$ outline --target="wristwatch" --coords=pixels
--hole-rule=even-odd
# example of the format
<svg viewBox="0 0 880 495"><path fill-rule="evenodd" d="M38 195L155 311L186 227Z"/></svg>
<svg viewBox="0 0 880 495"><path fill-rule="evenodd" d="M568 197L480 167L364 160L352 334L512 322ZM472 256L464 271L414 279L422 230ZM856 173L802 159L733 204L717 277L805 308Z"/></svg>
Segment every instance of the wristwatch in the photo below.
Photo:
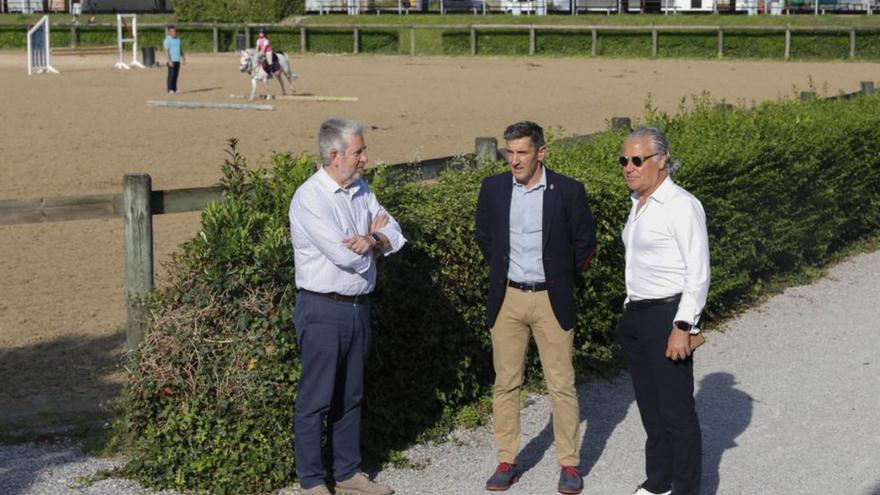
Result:
<svg viewBox="0 0 880 495"><path fill-rule="evenodd" d="M680 321L675 321L674 324L679 330L683 331L688 332L692 329L692 325L689 323L685 321L679 320Z"/></svg>
<svg viewBox="0 0 880 495"><path fill-rule="evenodd" d="M371 236L371 237L375 242L376 244L380 244L382 241L380 236L376 233L372 233Z"/></svg>

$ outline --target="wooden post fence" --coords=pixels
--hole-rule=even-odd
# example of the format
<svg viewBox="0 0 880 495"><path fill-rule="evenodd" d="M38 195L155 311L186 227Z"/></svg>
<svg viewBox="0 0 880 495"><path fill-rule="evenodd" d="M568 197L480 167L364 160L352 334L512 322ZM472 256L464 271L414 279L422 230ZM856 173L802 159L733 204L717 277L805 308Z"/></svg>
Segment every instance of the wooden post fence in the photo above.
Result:
<svg viewBox="0 0 880 495"><path fill-rule="evenodd" d="M153 290L154 283L153 268L153 245L151 199L151 177L146 174L125 174L123 182L123 201L126 293L127 317L127 343L130 351L136 351L145 334L148 321L143 305L143 298Z"/></svg>
<svg viewBox="0 0 880 495"><path fill-rule="evenodd" d="M213 53L219 53L219 32L218 27L215 21L212 28L212 41L213 41L212 45Z"/></svg>
<svg viewBox="0 0 880 495"><path fill-rule="evenodd" d="M475 139L475 150L478 160L483 161L494 161L499 159L498 152L498 146L497 139L493 137L480 137Z"/></svg>
<svg viewBox="0 0 880 495"><path fill-rule="evenodd" d="M534 26L529 27L529 55L535 55L536 51L536 31Z"/></svg>
<svg viewBox="0 0 880 495"><path fill-rule="evenodd" d="M791 30L789 26L786 26L785 32L784 53L784 60L789 60L791 51Z"/></svg>
<svg viewBox="0 0 880 495"><path fill-rule="evenodd" d="M652 37L652 50L651 57L655 59L658 55L658 31L657 29L653 29L651 33Z"/></svg>
<svg viewBox="0 0 880 495"><path fill-rule="evenodd" d="M627 130L631 129L631 119L627 117L615 117L611 119L611 130Z"/></svg>
<svg viewBox="0 0 880 495"><path fill-rule="evenodd" d="M856 36L855 29L851 28L849 32L849 58L851 59L855 58L856 54Z"/></svg>

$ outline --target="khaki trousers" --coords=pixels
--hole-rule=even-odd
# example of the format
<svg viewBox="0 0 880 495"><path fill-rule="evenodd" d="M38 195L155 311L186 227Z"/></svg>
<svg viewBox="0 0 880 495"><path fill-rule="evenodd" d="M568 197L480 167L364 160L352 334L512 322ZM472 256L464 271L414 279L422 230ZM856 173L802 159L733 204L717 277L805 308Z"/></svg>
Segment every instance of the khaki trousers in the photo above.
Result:
<svg viewBox="0 0 880 495"><path fill-rule="evenodd" d="M536 342L547 387L551 398L553 429L556 448L560 465L579 466L579 409L575 386L575 376L572 362L573 346L573 330L562 330L553 312L547 291L526 292L507 286L504 301L491 333L493 346L493 361L496 375L493 400L494 430L499 462L515 463L520 441L520 391L522 384L525 359L531 332Z"/></svg>

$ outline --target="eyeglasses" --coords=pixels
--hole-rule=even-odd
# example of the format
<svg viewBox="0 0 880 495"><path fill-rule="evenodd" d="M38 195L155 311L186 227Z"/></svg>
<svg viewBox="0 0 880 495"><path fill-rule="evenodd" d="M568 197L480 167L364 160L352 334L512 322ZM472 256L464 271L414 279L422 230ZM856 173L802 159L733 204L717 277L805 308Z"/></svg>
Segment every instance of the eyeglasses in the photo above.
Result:
<svg viewBox="0 0 880 495"><path fill-rule="evenodd" d="M635 156L629 157L622 155L618 157L618 161L621 166L625 167L629 163L630 159L635 167L640 167L649 159L661 153L658 152L648 156Z"/></svg>

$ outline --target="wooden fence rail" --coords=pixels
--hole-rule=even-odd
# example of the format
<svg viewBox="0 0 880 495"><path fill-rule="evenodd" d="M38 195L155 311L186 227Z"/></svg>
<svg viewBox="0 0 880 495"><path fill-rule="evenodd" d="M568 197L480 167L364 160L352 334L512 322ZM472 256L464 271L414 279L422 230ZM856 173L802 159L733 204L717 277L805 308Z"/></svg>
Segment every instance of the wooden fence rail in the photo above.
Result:
<svg viewBox="0 0 880 495"><path fill-rule="evenodd" d="M124 229L127 323L127 342L130 350L135 350L143 338L148 320L141 305L142 299L154 289L154 270L152 224L154 215L199 211L212 202L223 199L224 189L220 186L152 191L150 174L124 174L122 194L111 194L19 200L0 200L0 226L34 223L123 217ZM393 165L389 167L390 173L402 172L405 176L417 181L427 181L437 178L442 171L454 163L455 156L424 160L417 163ZM502 157L496 138L481 137L475 140L475 155L481 160L496 160ZM832 97L847 99L862 94L875 92L874 81L863 81L859 92ZM630 129L632 120L625 117L611 118L611 130ZM594 138L597 134L566 138L559 142L586 142ZM801 100L812 99L814 93L801 93Z"/></svg>
<svg viewBox="0 0 880 495"><path fill-rule="evenodd" d="M265 26L276 32L299 32L299 49L303 54L308 51L308 30L320 31L327 30L352 30L352 53L357 54L361 52L361 36L366 31L386 30L409 31L409 54L416 55L416 30L468 31L470 35L470 51L472 55L479 54L478 40L480 32L503 31L523 31L529 33L529 54L535 55L538 44L537 34L543 32L591 32L592 45L590 53L596 56L599 52L600 33L642 33L651 35L651 57L657 57L661 51L660 35L664 33L712 33L717 37L718 56L722 57L724 53L724 34L743 32L766 33L778 33L784 35L782 51L785 60L790 59L792 34L847 33L849 38L848 58L856 57L857 33L880 33L880 26L789 26L687 25L557 25L533 24L435 24L431 25L382 23L370 24L344 23L333 23L309 25L301 22L290 24L269 24ZM244 32L244 48L250 48L252 28L264 25L251 23L188 23L176 24L179 30L194 29L212 29L212 48L214 53L220 52L219 31ZM58 23L53 26L57 29L70 29L70 49L77 49L78 30L115 28L115 24L103 23L84 26ZM25 23L8 23L0 23L0 28L19 28L26 31L31 25ZM137 25L140 30L164 29L164 24L145 23Z"/></svg>

